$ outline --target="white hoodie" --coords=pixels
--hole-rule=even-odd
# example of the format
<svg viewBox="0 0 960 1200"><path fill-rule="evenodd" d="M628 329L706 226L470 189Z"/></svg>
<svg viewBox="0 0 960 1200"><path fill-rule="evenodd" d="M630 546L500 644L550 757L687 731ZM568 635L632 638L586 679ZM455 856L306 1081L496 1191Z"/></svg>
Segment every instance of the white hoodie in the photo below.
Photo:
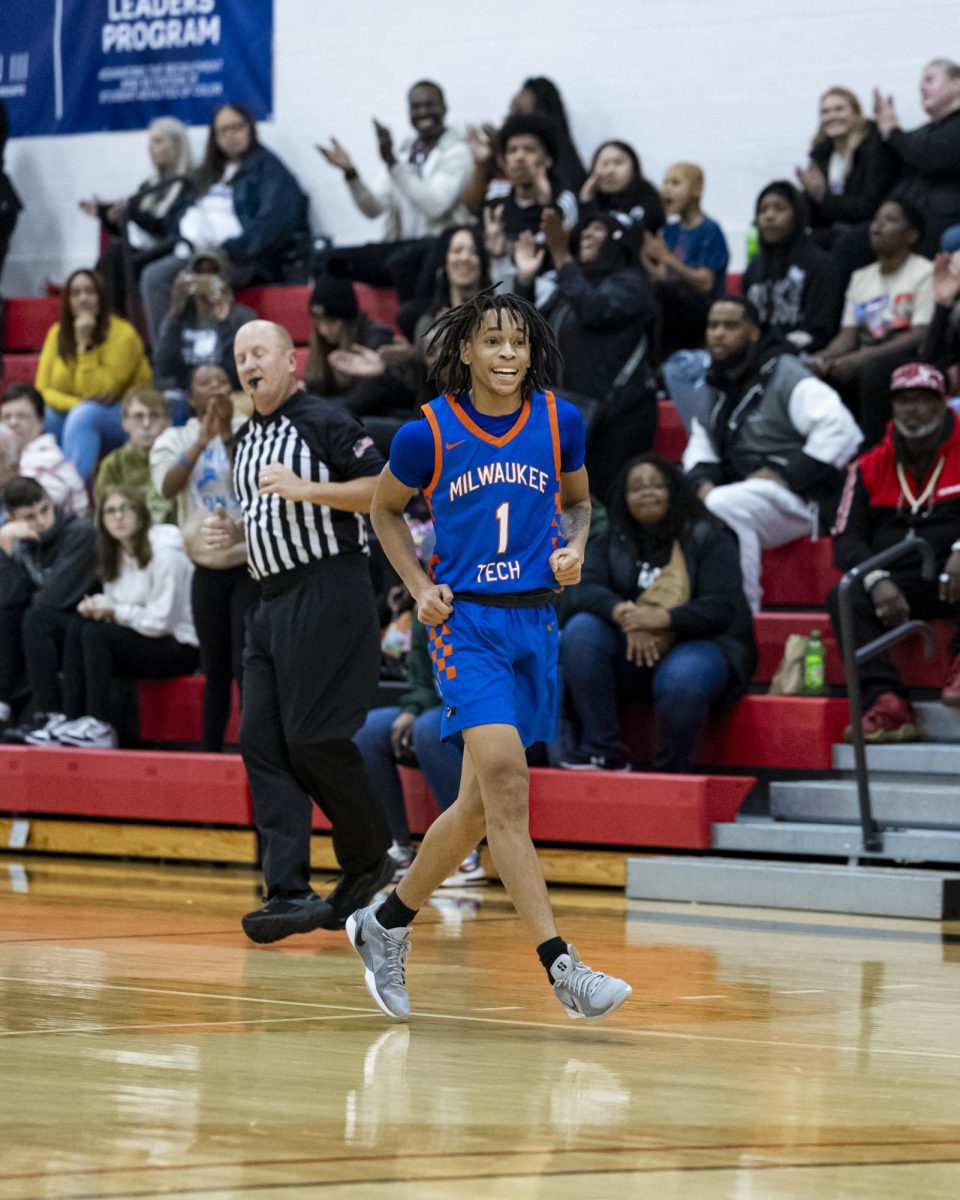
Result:
<svg viewBox="0 0 960 1200"><path fill-rule="evenodd" d="M87 490L72 461L66 458L53 435L44 433L29 442L22 448L19 458L19 472L22 476L32 478L44 488L54 505L66 512L79 516L85 515L90 508Z"/></svg>
<svg viewBox="0 0 960 1200"><path fill-rule="evenodd" d="M193 621L191 602L191 584L194 567L184 552L180 531L173 525L157 525L150 528L149 537L152 553L151 562L143 569L131 555L122 554L119 577L104 585L104 599L114 610L116 623L125 626L146 637L156 638L170 635L183 644L198 646L198 641Z"/></svg>

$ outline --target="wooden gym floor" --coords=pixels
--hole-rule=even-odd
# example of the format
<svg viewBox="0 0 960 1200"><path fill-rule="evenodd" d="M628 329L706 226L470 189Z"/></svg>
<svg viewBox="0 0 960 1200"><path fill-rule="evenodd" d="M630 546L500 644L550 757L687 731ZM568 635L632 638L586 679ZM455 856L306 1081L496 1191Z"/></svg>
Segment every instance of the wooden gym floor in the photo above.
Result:
<svg viewBox="0 0 960 1200"><path fill-rule="evenodd" d="M561 929L591 964L626 975L635 994L609 1022L594 1027L570 1021L553 998L500 888L452 894L418 918L408 972L414 1015L407 1026L388 1024L365 993L359 961L341 935L319 933L263 949L245 942L236 918L256 900L253 872L22 858L0 855L0 1200L103 1200L107 1198L396 1200L620 1198L770 1200L855 1197L941 1200L960 1194L960 926L632 902L613 892L554 889Z"/></svg>

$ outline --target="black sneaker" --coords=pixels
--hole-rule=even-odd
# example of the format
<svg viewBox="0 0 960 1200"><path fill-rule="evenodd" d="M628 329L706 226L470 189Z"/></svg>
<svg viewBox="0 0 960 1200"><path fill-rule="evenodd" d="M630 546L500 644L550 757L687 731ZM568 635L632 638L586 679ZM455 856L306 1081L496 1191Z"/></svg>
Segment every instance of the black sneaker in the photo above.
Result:
<svg viewBox="0 0 960 1200"><path fill-rule="evenodd" d="M631 765L622 758L611 755L589 755L576 751L571 751L563 757L560 763L560 768L568 770L627 772L631 771Z"/></svg>
<svg viewBox="0 0 960 1200"><path fill-rule="evenodd" d="M325 929L337 930L345 928L348 917L361 908L367 907L378 892L392 882L396 866L392 857L388 853L376 866L357 874L344 873L326 900L333 910L324 924Z"/></svg>
<svg viewBox="0 0 960 1200"><path fill-rule="evenodd" d="M276 894L259 909L244 916L241 921L244 932L254 943L265 944L275 942L293 934L306 933L325 926L331 914L331 906L313 891L298 895Z"/></svg>

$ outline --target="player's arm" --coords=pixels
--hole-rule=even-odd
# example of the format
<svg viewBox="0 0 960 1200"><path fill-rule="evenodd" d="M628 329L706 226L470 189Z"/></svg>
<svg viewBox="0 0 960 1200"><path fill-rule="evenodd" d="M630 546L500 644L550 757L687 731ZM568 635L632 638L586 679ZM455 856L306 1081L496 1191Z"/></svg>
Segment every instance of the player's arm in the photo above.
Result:
<svg viewBox="0 0 960 1200"><path fill-rule="evenodd" d="M558 583L562 585L579 584L591 519L591 505L587 472L583 466L574 472L560 473L561 513L561 525L566 541L566 545L554 551L550 559L550 564Z"/></svg>
<svg viewBox="0 0 960 1200"><path fill-rule="evenodd" d="M434 584L423 570L417 558L413 540L403 514L416 489L408 487L395 477L387 464L378 480L370 511L372 525L384 552L417 604L419 620L425 625L439 625L451 615L453 596L451 589L446 584Z"/></svg>

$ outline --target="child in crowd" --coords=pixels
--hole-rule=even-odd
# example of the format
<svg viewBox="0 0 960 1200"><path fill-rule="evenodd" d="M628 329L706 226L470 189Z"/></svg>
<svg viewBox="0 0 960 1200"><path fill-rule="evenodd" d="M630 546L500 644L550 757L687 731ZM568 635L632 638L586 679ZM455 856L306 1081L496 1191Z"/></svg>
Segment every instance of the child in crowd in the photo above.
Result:
<svg viewBox="0 0 960 1200"><path fill-rule="evenodd" d="M94 496L99 502L108 487L128 486L144 493L153 524L163 524L172 520L173 506L171 502L161 497L153 485L150 473L150 451L158 437L170 424L169 409L164 395L156 390L144 388L129 393L122 402L122 427L129 439L124 445L106 455L101 462L94 485Z"/></svg>
<svg viewBox="0 0 960 1200"><path fill-rule="evenodd" d="M665 356L684 348L700 348L703 343L707 313L711 300L724 293L729 252L725 237L718 223L704 214L701 204L705 181L702 169L694 163L679 162L667 169L661 191L668 222L659 234L645 236L642 259L655 284L655 293L662 310L662 350Z"/></svg>

